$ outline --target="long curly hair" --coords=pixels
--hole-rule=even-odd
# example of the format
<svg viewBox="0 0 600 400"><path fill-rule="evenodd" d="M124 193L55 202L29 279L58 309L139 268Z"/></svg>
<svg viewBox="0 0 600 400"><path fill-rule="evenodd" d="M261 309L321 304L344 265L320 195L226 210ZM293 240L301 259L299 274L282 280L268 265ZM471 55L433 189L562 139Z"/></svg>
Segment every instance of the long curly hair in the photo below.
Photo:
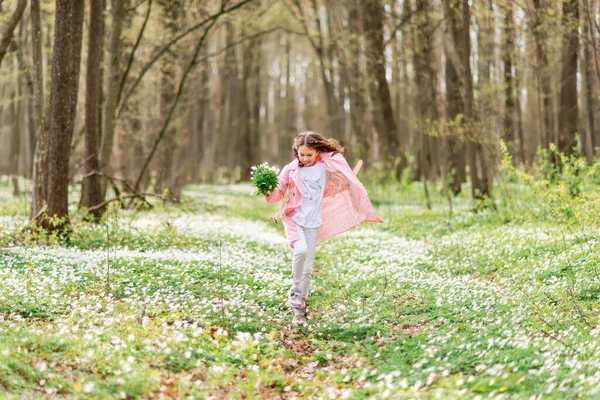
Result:
<svg viewBox="0 0 600 400"><path fill-rule="evenodd" d="M323 152L332 152L344 155L344 149L336 139L323 137L321 134L311 131L306 131L297 135L294 140L293 149L294 157L298 159L298 149L303 145L315 150L320 153Z"/></svg>

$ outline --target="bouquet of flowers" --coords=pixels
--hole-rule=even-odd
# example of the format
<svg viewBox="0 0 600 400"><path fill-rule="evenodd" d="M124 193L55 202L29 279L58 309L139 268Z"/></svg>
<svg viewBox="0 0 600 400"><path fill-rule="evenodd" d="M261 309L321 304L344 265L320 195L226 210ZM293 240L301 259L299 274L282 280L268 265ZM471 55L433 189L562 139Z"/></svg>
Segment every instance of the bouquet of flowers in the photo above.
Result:
<svg viewBox="0 0 600 400"><path fill-rule="evenodd" d="M251 166L251 181L255 187L257 194L266 195L273 191L277 185L278 181L279 169L273 166L269 166L269 164L265 162L257 166Z"/></svg>

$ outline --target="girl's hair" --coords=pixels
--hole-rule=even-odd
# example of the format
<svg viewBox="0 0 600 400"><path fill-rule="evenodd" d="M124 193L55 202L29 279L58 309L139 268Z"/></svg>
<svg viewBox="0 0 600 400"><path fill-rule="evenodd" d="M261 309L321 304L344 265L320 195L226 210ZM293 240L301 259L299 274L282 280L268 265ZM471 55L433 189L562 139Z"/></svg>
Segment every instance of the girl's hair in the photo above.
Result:
<svg viewBox="0 0 600 400"><path fill-rule="evenodd" d="M311 131L306 131L301 133L295 138L293 146L294 157L298 159L298 148L304 145L319 152L331 152L344 154L344 149L337 140L330 138L326 138L319 134Z"/></svg>

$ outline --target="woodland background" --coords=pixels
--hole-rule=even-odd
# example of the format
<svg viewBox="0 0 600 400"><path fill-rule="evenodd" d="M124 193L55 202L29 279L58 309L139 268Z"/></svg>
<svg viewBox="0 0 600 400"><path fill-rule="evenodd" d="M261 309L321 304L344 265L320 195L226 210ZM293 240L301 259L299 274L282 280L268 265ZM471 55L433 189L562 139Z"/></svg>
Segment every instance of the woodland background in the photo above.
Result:
<svg viewBox="0 0 600 400"><path fill-rule="evenodd" d="M41 214L67 216L68 184L82 184L80 205L99 218L112 198L143 198L146 193L165 194L177 202L184 184L200 182L233 182L248 179L250 166L265 161L282 166L290 160L292 139L298 132L309 129L340 140L352 165L360 156L374 175L384 178L442 182L446 195L459 194L467 181L473 198L489 198L501 155L500 140L504 141L514 164L532 166L540 157L560 166L559 153L580 155L592 164L600 138L600 119L598 46L600 6L595 0L554 1L550 0L409 0L254 0L232 1L169 0L30 0L0 0L0 144L0 173L12 176L15 195L24 190L17 177L32 178L32 218Z"/></svg>
<svg viewBox="0 0 600 400"><path fill-rule="evenodd" d="M220 1L160 0L0 0L0 395L28 398L482 398L598 398L600 391L600 255L599 68L598 49L600 5L596 0L403 0L242 0ZM306 327L294 327L286 303L291 255L280 224L270 222L278 207L250 194L249 167L264 162L282 166L292 158L292 138L306 128L340 140L352 166L360 157L366 163L359 176L384 223L364 226L318 245Z"/></svg>

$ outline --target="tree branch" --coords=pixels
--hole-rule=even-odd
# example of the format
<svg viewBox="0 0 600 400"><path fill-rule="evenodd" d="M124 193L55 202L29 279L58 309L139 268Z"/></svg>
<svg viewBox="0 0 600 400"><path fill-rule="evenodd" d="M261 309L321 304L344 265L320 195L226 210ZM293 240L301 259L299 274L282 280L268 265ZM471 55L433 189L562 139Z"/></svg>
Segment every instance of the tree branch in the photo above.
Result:
<svg viewBox="0 0 600 400"><path fill-rule="evenodd" d="M170 109L166 119L149 155L146 160L134 186L134 190L137 191L145 173L157 149L158 145L164 136L166 131L182 93L189 73L195 64L195 61L204 42L208 34L217 21L218 17L213 19L210 25L205 30L197 45L193 56L181 79L175 99Z"/></svg>
<svg viewBox="0 0 600 400"><path fill-rule="evenodd" d="M138 8L144 3L148 0L139 0L137 4L131 7L124 12L128 13L134 11ZM149 0L151 4L151 2L153 0Z"/></svg>
<svg viewBox="0 0 600 400"><path fill-rule="evenodd" d="M131 199L138 198L142 199L146 204L150 204L145 200L145 197L156 197L161 198L163 196L152 193L137 193L135 194L120 196L103 201L103 202L89 208L87 208L87 211L90 212L106 207L110 203L124 199L131 198Z"/></svg>
<svg viewBox="0 0 600 400"><path fill-rule="evenodd" d="M273 27L275 28L268 29L264 31L257 33L253 35L245 36L244 38L230 44L219 50L209 54L206 56L196 60L195 61L194 65L196 65L220 54L240 44L264 35L278 30L282 30L286 31L286 29L281 27ZM299 34L302 35L304 34Z"/></svg>
<svg viewBox="0 0 600 400"><path fill-rule="evenodd" d="M211 21L215 21L223 15L231 12L255 0L244 0L239 3L210 16L204 20L183 32L161 48L143 68L140 74L124 98L119 108L116 118L117 120L119 118L129 98L135 90L145 75L155 62L170 49L170 47L186 36L200 28Z"/></svg>
<svg viewBox="0 0 600 400"><path fill-rule="evenodd" d="M111 176L96 170L92 170L87 174L82 177L82 179L84 179L90 176L97 175L103 177L112 182L115 181L122 182L132 193L136 193L136 192L132 185L128 181L124 179Z"/></svg>
<svg viewBox="0 0 600 400"><path fill-rule="evenodd" d="M149 19L152 4L152 0L148 0L149 2L145 19L141 28L135 44L134 44L126 69L121 80L117 95L117 99L116 104L119 104L121 99L122 94L125 83L130 71L134 58L135 53L140 43L142 38Z"/></svg>
<svg viewBox="0 0 600 400"><path fill-rule="evenodd" d="M8 24L5 32L0 41L0 66L10 43L11 43L14 30L21 19L23 15L25 8L27 4L27 0L20 0Z"/></svg>

